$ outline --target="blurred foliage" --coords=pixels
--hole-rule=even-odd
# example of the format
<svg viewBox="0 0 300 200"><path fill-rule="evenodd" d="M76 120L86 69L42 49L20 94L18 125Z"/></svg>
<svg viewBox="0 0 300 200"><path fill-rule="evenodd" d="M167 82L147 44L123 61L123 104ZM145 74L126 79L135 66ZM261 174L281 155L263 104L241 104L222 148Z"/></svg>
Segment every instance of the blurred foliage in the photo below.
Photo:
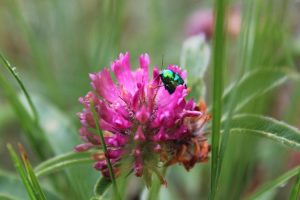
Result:
<svg viewBox="0 0 300 200"><path fill-rule="evenodd" d="M1 0L0 5L0 52L15 67L33 102L40 120L36 123L19 86L14 78L5 68L5 63L1 63L0 102L0 159L0 198L13 199L25 199L26 192L10 161L6 144L21 142L28 152L28 156L34 166L42 167L50 176L39 177L41 187L48 199L90 199L93 195L93 187L100 175L89 165L89 156L68 154L80 140L77 131L80 123L75 114L82 108L77 99L90 89L88 73L101 70L104 66L108 67L120 52L130 51L134 66L138 66L137 59L140 54L147 52L151 57L151 65L163 68L162 63L166 64L195 63L184 66L190 73L192 85L199 80L200 84L195 86L196 92L192 90L191 97L198 98L204 94L203 89L205 84L205 100L209 106L212 101L212 79L213 75L210 58L213 41L203 41L205 50L199 52L199 57L185 51L187 47L183 45L187 38L185 34L186 22L190 16L202 9L211 9L213 5L211 1L181 0L177 1L167 0L139 1L105 0L101 1L93 0L53 0L49 1L27 0ZM260 1L233 1L228 1L229 6L238 8L241 15L241 30L238 37L229 37L224 41L225 51L223 78L224 91L223 96L223 121L225 126L240 125L234 118L234 113L247 113L270 116L280 124L282 120L296 127L300 126L299 115L300 111L299 50L300 33L299 14L300 4L296 1L288 0ZM294 167L300 165L300 152L259 136L240 134L229 134L225 141L216 199L246 199L254 194L264 193L260 199L286 199L296 193L299 180L291 179L299 173ZM147 198L154 194L162 199L208 199L210 184L210 163L197 166L188 173L180 166L175 166L166 172L168 188L155 188L159 183L152 190L145 189L140 180L130 176L122 183L118 179L118 185L127 199ZM113 191L109 190L101 196L93 197L97 199L109 198ZM197 60L184 61L185 58ZM63 172L57 171L67 167ZM246 119L242 124L248 124ZM270 183L266 188L264 183ZM196 47L193 52L198 52Z"/></svg>

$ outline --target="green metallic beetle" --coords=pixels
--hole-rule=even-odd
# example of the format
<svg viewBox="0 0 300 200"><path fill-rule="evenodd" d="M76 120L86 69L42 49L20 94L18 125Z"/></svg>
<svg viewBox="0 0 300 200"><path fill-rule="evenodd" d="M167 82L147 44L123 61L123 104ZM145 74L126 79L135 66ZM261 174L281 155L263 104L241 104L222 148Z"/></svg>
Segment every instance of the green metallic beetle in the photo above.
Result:
<svg viewBox="0 0 300 200"><path fill-rule="evenodd" d="M159 76L160 76L161 80L163 82L165 89L170 93L168 94L172 94L175 90L178 85L185 85L184 81L179 74L169 69L166 69L162 71Z"/></svg>

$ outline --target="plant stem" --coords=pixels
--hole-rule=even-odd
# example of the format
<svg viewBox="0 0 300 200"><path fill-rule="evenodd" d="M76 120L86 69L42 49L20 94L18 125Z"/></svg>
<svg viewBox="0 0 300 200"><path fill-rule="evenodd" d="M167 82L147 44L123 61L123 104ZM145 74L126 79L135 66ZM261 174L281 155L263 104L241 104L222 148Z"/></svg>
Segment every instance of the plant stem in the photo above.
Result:
<svg viewBox="0 0 300 200"><path fill-rule="evenodd" d="M212 127L212 155L211 176L211 180L210 199L214 199L217 190L216 186L216 180L218 168L219 155L220 137L221 120L222 112L222 101L223 79L223 73L225 46L225 29L224 25L226 0L216 0L215 3L214 14L215 12L215 23L213 47L213 60L212 58L213 66L213 92Z"/></svg>
<svg viewBox="0 0 300 200"><path fill-rule="evenodd" d="M108 153L104 138L102 131L100 130L99 123L99 119L95 109L94 102L92 101L90 101L90 105L93 116L95 123L98 134L99 134L104 153L108 168L111 180L113 185L113 189L116 195L117 199L121 199L118 192L117 185L115 178L115 177L112 166L110 160L107 156Z"/></svg>
<svg viewBox="0 0 300 200"><path fill-rule="evenodd" d="M11 65L5 58L1 53L0 56L3 62L5 67L6 67L16 80L21 88L25 96L25 97L29 104L30 108L32 111L34 118L35 123L37 124L39 123L39 119L37 111L34 105L32 100L23 83L17 73L14 67L11 66Z"/></svg>

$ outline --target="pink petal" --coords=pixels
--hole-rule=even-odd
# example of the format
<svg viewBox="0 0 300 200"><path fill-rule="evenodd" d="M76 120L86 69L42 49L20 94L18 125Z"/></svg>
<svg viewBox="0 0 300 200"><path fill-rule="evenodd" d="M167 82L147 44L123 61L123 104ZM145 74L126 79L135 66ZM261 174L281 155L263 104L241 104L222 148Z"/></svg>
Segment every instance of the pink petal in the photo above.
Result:
<svg viewBox="0 0 300 200"><path fill-rule="evenodd" d="M120 54L119 59L115 60L111 65L111 68L114 73L119 84L123 86L131 93L132 93L136 90L135 81L131 72L130 67L130 57L128 52L124 54L126 55Z"/></svg>
<svg viewBox="0 0 300 200"><path fill-rule="evenodd" d="M108 69L104 68L100 73L90 74L90 78L92 82L92 87L96 90L97 94L105 99L110 102L112 102L116 101L119 97L118 96L119 94L118 90L112 80Z"/></svg>
<svg viewBox="0 0 300 200"><path fill-rule="evenodd" d="M187 74L186 70L184 70L182 71L178 66L174 65L168 65L168 69L169 69L178 74L179 74L182 79L185 79Z"/></svg>
<svg viewBox="0 0 300 200"><path fill-rule="evenodd" d="M118 149L116 150L109 150L107 154L107 157L111 159L113 159L120 158L123 152L123 150Z"/></svg>
<svg viewBox="0 0 300 200"><path fill-rule="evenodd" d="M161 152L162 148L160 144L156 144L153 150L158 153Z"/></svg>
<svg viewBox="0 0 300 200"><path fill-rule="evenodd" d="M161 127L159 131L156 135L153 136L153 140L156 142L164 141L168 139L168 136L165 131L163 127Z"/></svg>
<svg viewBox="0 0 300 200"><path fill-rule="evenodd" d="M101 160L103 161L99 161L94 164L94 168L100 171L106 169L107 169L107 165L106 160Z"/></svg>
<svg viewBox="0 0 300 200"><path fill-rule="evenodd" d="M77 145L74 149L75 151L80 152L86 151L94 147L94 145L90 143L85 143Z"/></svg>
<svg viewBox="0 0 300 200"><path fill-rule="evenodd" d="M135 175L139 177L143 175L143 165L142 161L138 160L140 161L135 161L134 166L134 171Z"/></svg>
<svg viewBox="0 0 300 200"><path fill-rule="evenodd" d="M136 112L136 117L139 121L140 123L144 124L149 120L150 114L147 110L147 109L144 105L140 110Z"/></svg>
<svg viewBox="0 0 300 200"><path fill-rule="evenodd" d="M146 139L146 138L142 130L142 128L143 127L139 126L135 134L134 139L134 140L139 141L145 141Z"/></svg>

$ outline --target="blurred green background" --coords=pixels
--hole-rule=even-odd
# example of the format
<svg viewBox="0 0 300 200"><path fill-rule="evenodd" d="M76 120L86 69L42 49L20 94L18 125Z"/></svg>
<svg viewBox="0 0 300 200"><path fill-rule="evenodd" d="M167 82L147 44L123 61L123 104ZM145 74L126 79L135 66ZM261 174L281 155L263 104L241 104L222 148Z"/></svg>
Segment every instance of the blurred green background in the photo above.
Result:
<svg viewBox="0 0 300 200"><path fill-rule="evenodd" d="M196 13L207 12L212 14L200 16L193 26L201 25L201 20L209 21L212 16L213 1L179 0L126 1L118 0L50 0L46 1L34 0L0 0L0 51L17 69L19 75L31 95L36 98L35 102L41 118L42 129L46 131L46 140L33 139L39 134L28 126L29 122L21 116L3 84L1 85L0 100L0 172L0 192L18 190L21 198L24 190L14 174L8 177L17 182L18 187L7 186L7 171L15 172L5 144L21 142L28 152L30 160L34 166L47 158L70 151L79 141L77 130L80 125L76 115L82 108L77 99L90 90L88 73L99 71L115 59L120 52L130 51L132 66L138 67L138 56L143 53L148 53L151 58L151 65L161 67L162 59L164 64L180 64L180 56L183 43L188 37L190 20ZM228 28L225 55L224 82L225 87L249 71L269 68L299 71L300 45L299 2L290 0L282 1L278 0L268 1L254 0L252 1L229 1L230 8L229 13L238 10L236 18L241 21L237 33ZM227 146L217 199L244 199L262 184L277 177L300 162L300 153L266 139L254 136L236 135L230 137ZM299 127L300 81L287 81L279 87L255 98L239 111L267 115ZM161 199L207 199L209 191L210 163L199 165L187 174L180 166L172 167L167 176L169 187L161 189ZM98 175L91 167L91 163L84 166L76 166L64 176L60 171L51 178L42 178L42 186L55 193L53 199L86 199L92 195L92 187ZM293 180L270 192L262 199L288 199ZM137 178L129 178L128 189L124 189L128 199L137 199L144 189ZM211 105L212 71L210 64L204 78L206 85L206 104ZM21 90L3 66L0 71L17 93ZM259 80L254 79L250 88L260 88ZM212 45L211 36L206 33L208 47ZM207 27L203 25L203 29L192 34L204 34ZM48 140L49 144L37 142ZM81 181L90 175L89 180Z"/></svg>

